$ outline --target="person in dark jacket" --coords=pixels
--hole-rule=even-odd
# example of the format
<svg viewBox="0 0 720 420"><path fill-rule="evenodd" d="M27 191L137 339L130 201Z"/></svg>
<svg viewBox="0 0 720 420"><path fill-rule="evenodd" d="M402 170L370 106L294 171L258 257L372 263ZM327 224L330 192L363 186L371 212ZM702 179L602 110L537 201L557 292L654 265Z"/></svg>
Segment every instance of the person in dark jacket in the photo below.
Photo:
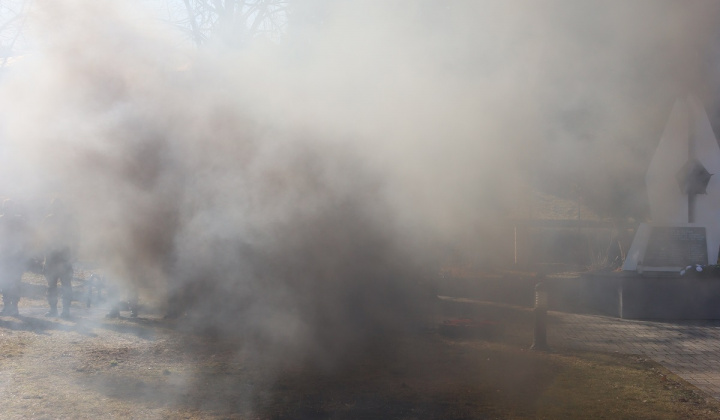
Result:
<svg viewBox="0 0 720 420"><path fill-rule="evenodd" d="M78 237L75 222L65 208L62 202L56 198L51 202L51 211L43 221L41 230L44 252L44 274L48 285L47 298L50 309L47 313L46 317L58 317L57 307L58 299L58 281L62 288L62 317L66 319L70 317L70 308L72 300L72 290L73 264Z"/></svg>

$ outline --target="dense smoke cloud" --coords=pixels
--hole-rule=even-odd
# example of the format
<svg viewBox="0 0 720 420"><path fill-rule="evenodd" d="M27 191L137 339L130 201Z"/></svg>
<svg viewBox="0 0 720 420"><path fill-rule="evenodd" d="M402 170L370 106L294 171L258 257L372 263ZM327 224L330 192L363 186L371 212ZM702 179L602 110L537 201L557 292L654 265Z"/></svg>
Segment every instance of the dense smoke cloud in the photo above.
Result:
<svg viewBox="0 0 720 420"><path fill-rule="evenodd" d="M183 322L202 329L293 349L293 355L331 362L363 338L388 328L420 327L419 311L432 295L420 288L429 274L422 259L413 255L401 236L395 236L398 216L384 200L385 183L357 152L327 138L320 127L297 128L280 109L268 114L268 101L256 96L255 84L264 84L257 69L243 70L253 57L180 54L176 41L139 21L137 16L104 3L55 5L47 15L37 12L49 46L21 64L24 70L7 76L8 92L16 98L7 108L19 114L5 125L9 151L17 164L15 177L34 196L60 195L82 225L83 257L101 262L113 276L170 305L168 311L189 312ZM291 82L276 74L277 82L290 88ZM283 95L280 89L266 94Z"/></svg>
<svg viewBox="0 0 720 420"><path fill-rule="evenodd" d="M690 91L702 96L713 89L711 48L718 14L714 3L598 2L319 2L295 5L283 43L259 40L234 51L213 43L200 50L187 49L177 35L133 7L102 1L39 1L30 20L38 49L10 67L2 83L4 194L31 202L59 193L74 211L82 227L84 257L97 260L126 282L139 284L150 296L180 300L189 311L188 319L220 332L256 337L258 342L290 344L301 355L314 354L325 361L381 329L419 325L431 289L425 286L449 246L467 257L489 262L497 255L503 216L525 213L526 197L531 188L566 193L574 188L605 214L641 213L642 191L635 188L674 99Z"/></svg>

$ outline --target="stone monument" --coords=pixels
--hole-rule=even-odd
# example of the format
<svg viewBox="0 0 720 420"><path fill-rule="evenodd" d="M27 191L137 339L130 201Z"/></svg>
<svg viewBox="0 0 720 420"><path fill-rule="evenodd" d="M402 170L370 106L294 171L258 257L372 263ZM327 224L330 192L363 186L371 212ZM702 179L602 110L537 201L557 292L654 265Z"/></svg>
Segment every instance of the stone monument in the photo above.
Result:
<svg viewBox="0 0 720 420"><path fill-rule="evenodd" d="M667 273L678 273L689 264L713 265L717 263L720 246L720 175L713 178L713 174L720 174L720 148L705 110L694 97L689 97L675 103L660 141L646 174L646 183L650 209L651 223L640 224L623 266L624 271Z"/></svg>
<svg viewBox="0 0 720 420"><path fill-rule="evenodd" d="M675 103L646 175L647 190L650 207L651 223L640 223L622 268L624 273L618 285L619 315L624 318L670 319L720 319L720 279L681 276L681 270L688 266L717 264L720 247L720 148L705 110L696 98L688 97Z"/></svg>

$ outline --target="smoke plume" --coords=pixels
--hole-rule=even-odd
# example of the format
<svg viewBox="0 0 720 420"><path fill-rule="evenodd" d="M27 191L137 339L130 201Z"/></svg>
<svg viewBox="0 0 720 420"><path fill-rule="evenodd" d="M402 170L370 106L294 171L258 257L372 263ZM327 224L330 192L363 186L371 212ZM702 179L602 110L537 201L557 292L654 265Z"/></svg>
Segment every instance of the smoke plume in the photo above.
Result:
<svg viewBox="0 0 720 420"><path fill-rule="evenodd" d="M2 192L31 204L57 194L65 199L82 228L82 257L100 262L119 278L161 301L179 302L193 325L292 350L300 356L329 361L382 330L421 326L433 288L427 286L449 248L483 263L499 259L503 216L524 213L529 191L536 189L565 194L576 190L602 214L643 214L641 177L674 99L692 90L710 102L716 90L714 47L719 10L715 2L451 2L315 2L295 5L282 42L260 39L233 50L215 42L197 50L133 2L59 0L37 4L29 21L35 48L8 68L2 79Z"/></svg>

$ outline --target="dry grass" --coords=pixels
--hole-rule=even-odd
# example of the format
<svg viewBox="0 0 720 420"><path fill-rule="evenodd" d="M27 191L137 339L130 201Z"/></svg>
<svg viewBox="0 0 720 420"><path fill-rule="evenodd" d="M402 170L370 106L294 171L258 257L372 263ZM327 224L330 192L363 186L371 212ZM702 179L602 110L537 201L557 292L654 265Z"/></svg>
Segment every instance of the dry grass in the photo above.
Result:
<svg viewBox="0 0 720 420"><path fill-rule="evenodd" d="M322 366L296 362L270 363L261 355L238 352L238 344L186 334L154 315L141 315L140 319L105 320L101 310L85 311L78 305L76 319L69 321L41 318L45 302L36 297L27 297L21 307L24 318L0 318L0 391L4 401L1 418L265 419L677 419L720 419L720 405L654 362L635 356L572 352L557 348L549 354L527 350L532 340L532 311L507 305L444 301L442 309L446 316L468 316L499 321L504 333L493 337L448 338L431 329L377 338L383 344L361 349L342 365Z"/></svg>

